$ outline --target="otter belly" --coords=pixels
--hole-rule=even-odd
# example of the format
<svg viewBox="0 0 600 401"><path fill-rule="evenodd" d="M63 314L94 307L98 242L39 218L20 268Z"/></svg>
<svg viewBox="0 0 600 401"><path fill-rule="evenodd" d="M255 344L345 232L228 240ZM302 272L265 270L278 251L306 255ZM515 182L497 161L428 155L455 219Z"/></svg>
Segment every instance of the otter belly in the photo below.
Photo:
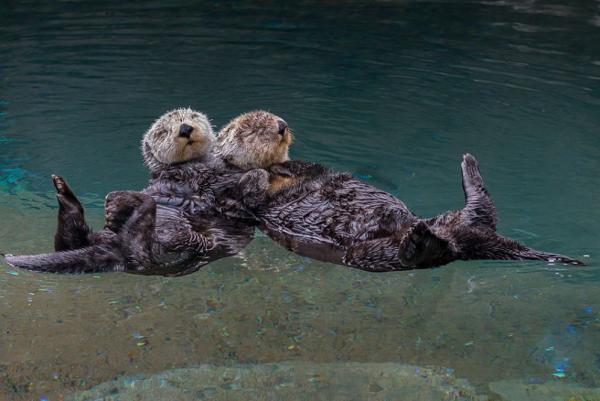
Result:
<svg viewBox="0 0 600 401"><path fill-rule="evenodd" d="M354 267L377 271L380 264L386 269L393 265L399 268L402 264L399 258L399 243L404 234L419 220L401 201L391 195L358 180L342 177L342 181L335 181L332 176L330 180L325 180L317 190L292 197L289 193L280 203L276 197L269 206L260 209L257 215L261 230L281 245L299 254L323 261L346 265L351 261ZM362 263L366 266L355 265Z"/></svg>
<svg viewBox="0 0 600 401"><path fill-rule="evenodd" d="M224 257L235 255L240 251L252 240L254 232L254 226L241 222L210 213L187 213L176 207L158 204L157 208L155 233L162 248L161 262L170 263L182 263L205 264ZM188 241L199 241L199 238L206 238L206 245L201 248L185 242Z"/></svg>
<svg viewBox="0 0 600 401"><path fill-rule="evenodd" d="M159 204L157 204L156 211L156 219L155 232L160 243L165 244L169 243L175 231L191 229L190 223L186 215L186 213L176 207Z"/></svg>
<svg viewBox="0 0 600 401"><path fill-rule="evenodd" d="M296 233L287 232L280 227L273 227L266 224L261 224L260 229L272 239L289 250L303 256L330 263L343 264L346 248L328 240L322 237L310 237L294 234Z"/></svg>

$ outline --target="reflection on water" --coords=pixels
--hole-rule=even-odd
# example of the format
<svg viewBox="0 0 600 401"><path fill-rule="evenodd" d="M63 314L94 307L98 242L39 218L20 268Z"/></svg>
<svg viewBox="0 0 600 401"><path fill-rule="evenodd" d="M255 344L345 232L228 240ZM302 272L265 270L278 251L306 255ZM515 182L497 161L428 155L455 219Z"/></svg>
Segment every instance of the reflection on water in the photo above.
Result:
<svg viewBox="0 0 600 401"><path fill-rule="evenodd" d="M191 276L175 279L111 274L73 277L35 274L0 266L0 399L55 399L116 377L204 364L331 363L388 363L445 368L476 386L478 394L504 391L499 381L575 383L587 386L600 386L600 291L598 287L600 155L600 93L600 2L488 1L480 3L374 2L302 2L289 6L278 3L100 2L2 3L0 10L0 250L18 253L51 250L56 208L48 175L61 172L79 193L96 228L101 224L103 195L110 190L143 187L147 175L137 148L143 131L168 108L190 105L207 113L217 126L248 109L266 108L286 118L297 134L291 156L322 162L353 174L399 196L417 213L429 216L462 204L458 163L463 152L476 154L499 210L500 231L533 247L585 258L589 266L577 269L536 263L458 262L440 269L392 274L372 274L308 260L289 253L261 236L240 257L221 260Z"/></svg>

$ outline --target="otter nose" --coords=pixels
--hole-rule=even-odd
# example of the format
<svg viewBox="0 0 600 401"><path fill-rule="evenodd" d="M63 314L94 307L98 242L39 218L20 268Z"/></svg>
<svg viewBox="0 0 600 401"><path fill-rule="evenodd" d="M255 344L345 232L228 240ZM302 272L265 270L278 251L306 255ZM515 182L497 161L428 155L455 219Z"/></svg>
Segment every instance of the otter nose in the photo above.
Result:
<svg viewBox="0 0 600 401"><path fill-rule="evenodd" d="M193 130L193 127L184 123L182 124L181 125L179 131L179 136L186 138L190 138L191 134Z"/></svg>
<svg viewBox="0 0 600 401"><path fill-rule="evenodd" d="M282 136L285 134L285 130L286 130L288 126L286 122L282 120L278 120L278 134Z"/></svg>

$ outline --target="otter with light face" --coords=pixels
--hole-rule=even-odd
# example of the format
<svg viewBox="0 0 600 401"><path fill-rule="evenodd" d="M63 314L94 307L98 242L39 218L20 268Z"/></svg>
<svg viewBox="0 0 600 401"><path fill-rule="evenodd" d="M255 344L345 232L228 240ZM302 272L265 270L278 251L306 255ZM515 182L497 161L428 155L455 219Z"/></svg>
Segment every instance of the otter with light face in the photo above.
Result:
<svg viewBox="0 0 600 401"><path fill-rule="evenodd" d="M205 115L189 109L178 109L165 114L154 123L142 138L142 150L144 159L152 174L150 185L140 192L120 191L108 193L105 203L105 228L94 234L85 221L83 207L69 186L61 177L53 176L59 204L58 224L55 239L55 252L50 254L15 256L6 256L8 264L32 270L62 273L89 273L107 271L123 271L131 273L158 275L182 275L192 273L213 260L238 253L253 238L254 226L252 221L228 218L218 211L217 200L222 200L224 193L237 184L242 173L239 169L229 167L211 152L215 141L211 125ZM266 167L266 159L262 158L258 165Z"/></svg>
<svg viewBox="0 0 600 401"><path fill-rule="evenodd" d="M347 174L334 172L318 164L299 161L287 161L273 165L266 170L248 162L247 157L256 143L271 144L263 153L270 156L270 160L287 159L286 142L277 141L271 132L263 128L263 122L269 114L260 111L243 115L232 121L218 136L217 146L229 163L242 169L255 168L242 177L237 198L244 203L257 220L260 229L280 244L297 253L317 259L375 272L381 272L441 266L455 260L486 259L539 260L579 265L583 263L567 256L534 250L496 233L496 210L483 182L476 159L468 154L464 155L461 165L465 207L426 220L414 215L403 202L393 196Z"/></svg>
<svg viewBox="0 0 600 401"><path fill-rule="evenodd" d="M218 136L216 152L221 159L242 170L247 170L265 168L271 165L289 160L288 151L293 138L292 132L285 121L274 114L260 110L242 114L235 118L222 128Z"/></svg>

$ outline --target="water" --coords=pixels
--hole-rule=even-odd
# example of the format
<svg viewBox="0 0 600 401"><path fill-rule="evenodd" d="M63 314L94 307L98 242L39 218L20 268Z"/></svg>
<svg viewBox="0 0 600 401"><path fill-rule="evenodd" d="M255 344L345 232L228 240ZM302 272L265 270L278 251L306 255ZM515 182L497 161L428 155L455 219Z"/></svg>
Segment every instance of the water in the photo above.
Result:
<svg viewBox="0 0 600 401"><path fill-rule="evenodd" d="M600 387L600 275L597 262L600 251L600 2L534 1L463 2L297 2L292 6L280 2L223 4L219 2L21 2L0 4L0 249L20 253L51 250L56 208L49 175L62 173L85 202L88 216L97 228L101 225L103 196L109 190L144 187L147 178L138 147L140 137L154 119L170 108L189 105L210 115L217 127L243 111L264 107L285 118L297 134L291 155L348 171L400 197L418 214L429 216L462 205L458 163L463 152L476 154L499 211L499 231L531 246L583 258L589 265L580 269L525 262L456 262L441 269L411 272L372 274L300 258L259 235L240 258L221 260L191 276L176 279L110 274L94 276L59 276L27 273L0 266L0 399L23 400L46 398L54 400L116 377L207 364L222 366L273 363L393 363L437 367L469 381L482 394L492 394L499 381L550 382Z"/></svg>

